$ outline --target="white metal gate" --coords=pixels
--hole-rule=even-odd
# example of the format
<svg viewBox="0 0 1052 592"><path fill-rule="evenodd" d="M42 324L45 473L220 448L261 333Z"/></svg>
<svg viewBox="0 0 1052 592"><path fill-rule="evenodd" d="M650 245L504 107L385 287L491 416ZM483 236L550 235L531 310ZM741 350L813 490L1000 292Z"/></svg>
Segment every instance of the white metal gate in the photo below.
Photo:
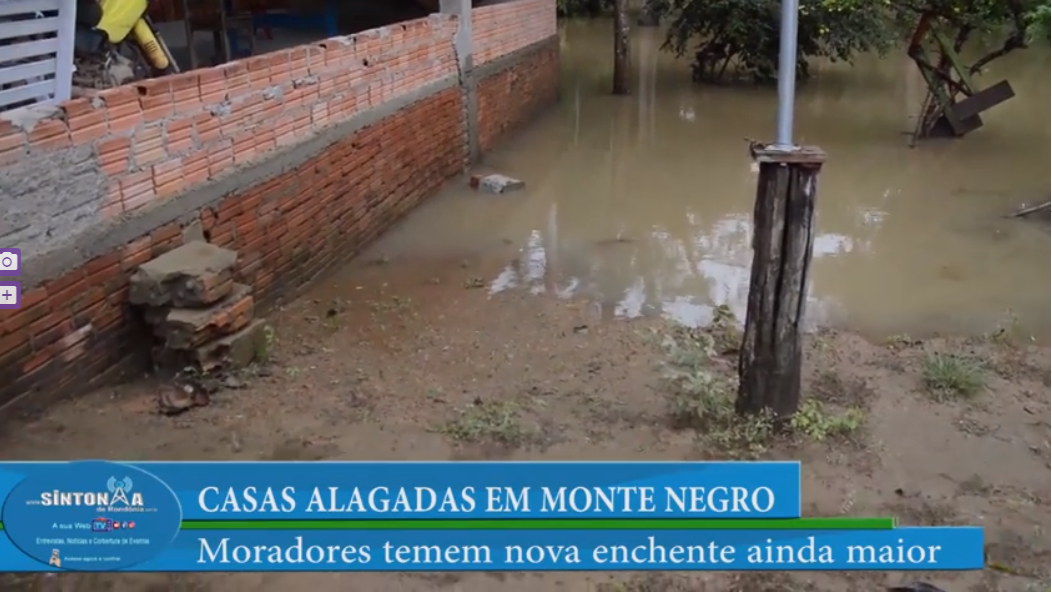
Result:
<svg viewBox="0 0 1052 592"><path fill-rule="evenodd" d="M70 98L73 68L76 0L0 0L0 111L27 105L65 101Z"/></svg>

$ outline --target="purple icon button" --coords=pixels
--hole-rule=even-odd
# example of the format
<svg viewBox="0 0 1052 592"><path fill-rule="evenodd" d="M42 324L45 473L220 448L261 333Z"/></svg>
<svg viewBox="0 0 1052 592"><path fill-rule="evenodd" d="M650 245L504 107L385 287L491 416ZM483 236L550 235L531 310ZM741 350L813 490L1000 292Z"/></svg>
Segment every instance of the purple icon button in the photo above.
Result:
<svg viewBox="0 0 1052 592"><path fill-rule="evenodd" d="M21 250L16 248L0 248L0 276L18 276L21 272L21 258L22 260Z"/></svg>
<svg viewBox="0 0 1052 592"><path fill-rule="evenodd" d="M21 284L17 281L4 281L0 283L0 309L19 309L21 300Z"/></svg>

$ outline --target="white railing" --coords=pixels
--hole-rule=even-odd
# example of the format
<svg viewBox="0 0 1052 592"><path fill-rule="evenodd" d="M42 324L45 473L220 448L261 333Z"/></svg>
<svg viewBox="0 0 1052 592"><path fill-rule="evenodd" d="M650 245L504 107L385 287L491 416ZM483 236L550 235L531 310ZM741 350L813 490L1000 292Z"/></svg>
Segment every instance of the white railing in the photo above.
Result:
<svg viewBox="0 0 1052 592"><path fill-rule="evenodd" d="M76 0L0 0L0 111L40 103L56 103L70 99L72 82Z"/></svg>

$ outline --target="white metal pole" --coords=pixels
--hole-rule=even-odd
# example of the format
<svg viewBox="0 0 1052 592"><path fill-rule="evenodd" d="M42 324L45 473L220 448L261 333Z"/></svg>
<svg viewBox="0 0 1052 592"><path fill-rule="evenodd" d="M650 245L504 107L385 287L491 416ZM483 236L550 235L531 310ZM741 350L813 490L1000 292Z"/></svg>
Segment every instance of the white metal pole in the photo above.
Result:
<svg viewBox="0 0 1052 592"><path fill-rule="evenodd" d="M784 149L789 149L793 147L793 123L795 96L799 0L782 0L781 7L780 48L778 75L778 101L776 147Z"/></svg>

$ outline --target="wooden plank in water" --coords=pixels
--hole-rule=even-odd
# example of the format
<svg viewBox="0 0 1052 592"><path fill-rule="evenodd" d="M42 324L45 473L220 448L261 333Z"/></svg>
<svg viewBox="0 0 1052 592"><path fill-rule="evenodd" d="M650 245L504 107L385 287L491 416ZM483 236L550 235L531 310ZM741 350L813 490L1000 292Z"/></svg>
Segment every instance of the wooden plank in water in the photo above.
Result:
<svg viewBox="0 0 1052 592"><path fill-rule="evenodd" d="M982 127L985 124L979 115L974 115L965 119L957 119L952 111L944 113L932 128L947 128L949 133L938 132L930 134L934 137L960 137L965 135Z"/></svg>
<svg viewBox="0 0 1052 592"><path fill-rule="evenodd" d="M975 116L989 109L1014 97L1015 93L1008 81L1004 80L997 84L976 93L954 104L953 109L953 116L962 121Z"/></svg>
<svg viewBox="0 0 1052 592"><path fill-rule="evenodd" d="M1022 217L1044 210L1052 208L1052 201L1046 201L1046 202L1033 206L1025 207L1021 208L1009 216L1013 218Z"/></svg>

